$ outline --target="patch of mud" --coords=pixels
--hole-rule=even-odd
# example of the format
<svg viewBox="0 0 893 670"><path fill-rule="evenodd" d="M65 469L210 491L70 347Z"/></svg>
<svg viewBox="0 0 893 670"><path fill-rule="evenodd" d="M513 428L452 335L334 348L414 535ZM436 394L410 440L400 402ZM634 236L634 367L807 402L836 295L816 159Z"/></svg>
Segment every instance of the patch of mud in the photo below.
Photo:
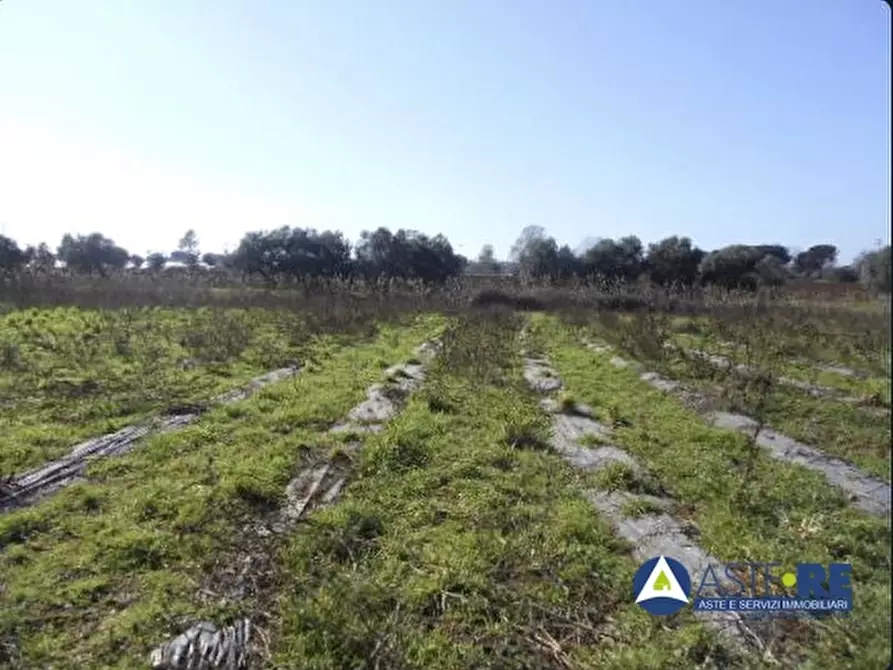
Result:
<svg viewBox="0 0 893 670"><path fill-rule="evenodd" d="M718 560L708 554L691 538L684 527L666 512L674 506L673 499L623 491L589 491L586 496L597 511L610 521L617 535L632 544L632 554L638 560L643 561L659 555L671 556L679 560L693 575L702 572L708 564L720 564ZM611 436L611 430L590 417L572 416L556 412L554 416L550 446L572 466L589 471L597 470L619 463L628 467L640 481L647 476L644 467L626 451L612 444L590 449L579 442L590 435L602 440ZM705 626L715 631L730 648L740 653L766 652L761 635L737 613L710 614L710 616L698 616ZM557 379L557 375L545 361L525 359L525 377L532 388L540 390L543 386L538 383L541 379ZM646 512L632 517L625 512L627 505L641 503Z"/></svg>
<svg viewBox="0 0 893 670"><path fill-rule="evenodd" d="M301 470L286 486L283 505L268 518L257 520L249 530L254 536L240 562L246 567L225 589L224 600L238 602L258 595L266 587L257 585L252 572L274 572L273 560L276 538L290 532L312 511L322 509L335 503L342 495L350 474L350 457L362 448L361 441L353 441L343 446L340 456L328 459ZM264 633L254 620L265 618L266 612L258 611L239 619L239 630L231 626L220 630L212 623L200 622L190 627L187 631L153 650L150 659L154 670L236 670L262 664L266 646L257 643L254 638L264 638ZM365 400L350 410L345 421L330 429L329 433L346 433L358 436L383 430L385 424L397 415L408 397L424 384L427 366L439 350L439 342L424 344L416 350L414 359L423 361L394 366L384 372L385 382L370 386ZM213 582L221 575L208 575L208 581ZM213 591L221 591L219 584ZM230 568L221 568L222 573Z"/></svg>
<svg viewBox="0 0 893 670"><path fill-rule="evenodd" d="M138 441L150 434L163 434L179 429L196 421L205 410L202 406L195 405L187 407L174 407L164 416L135 425L126 427L114 433L91 439L73 447L68 455L37 468L10 478L0 487L0 512L30 505L83 478L84 473L91 460L124 454L133 449ZM282 368L252 379L246 386L215 397L207 406L231 404L246 399L263 387L299 374L299 368Z"/></svg>

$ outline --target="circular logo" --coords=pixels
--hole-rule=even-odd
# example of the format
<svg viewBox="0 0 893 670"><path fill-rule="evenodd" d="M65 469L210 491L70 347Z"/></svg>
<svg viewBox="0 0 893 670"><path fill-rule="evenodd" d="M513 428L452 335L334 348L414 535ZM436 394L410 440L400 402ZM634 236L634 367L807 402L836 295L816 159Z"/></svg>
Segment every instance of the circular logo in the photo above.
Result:
<svg viewBox="0 0 893 670"><path fill-rule="evenodd" d="M688 603L691 589L691 581L688 571L679 561L669 557L658 556L645 561L636 572L633 579L633 591L635 602L652 615L669 615L677 612Z"/></svg>

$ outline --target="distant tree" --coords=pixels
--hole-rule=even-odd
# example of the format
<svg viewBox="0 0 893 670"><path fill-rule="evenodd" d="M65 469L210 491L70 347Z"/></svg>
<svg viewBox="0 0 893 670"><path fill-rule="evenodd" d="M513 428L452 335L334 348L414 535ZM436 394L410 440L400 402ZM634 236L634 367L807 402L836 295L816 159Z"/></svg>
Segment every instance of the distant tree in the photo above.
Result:
<svg viewBox="0 0 893 670"><path fill-rule="evenodd" d="M618 256L617 246L613 239L605 238L598 238L588 246L581 256L581 262L584 273L588 276L603 279L613 276L615 262Z"/></svg>
<svg viewBox="0 0 893 670"><path fill-rule="evenodd" d="M581 261L567 244L558 249L557 256L557 278L564 280L584 274Z"/></svg>
<svg viewBox="0 0 893 670"><path fill-rule="evenodd" d="M28 255L22 251L16 242L7 236L0 235L0 272L7 275L15 273L24 267L28 261Z"/></svg>
<svg viewBox="0 0 893 670"><path fill-rule="evenodd" d="M341 234L328 231L320 233L313 229L290 228L286 226L272 231L257 231L246 234L233 254L231 260L233 267L244 273L260 275L269 281L275 281L286 278L319 277L333 277L346 275L351 271L350 245Z"/></svg>
<svg viewBox="0 0 893 670"><path fill-rule="evenodd" d="M857 267L851 265L842 266L829 268L826 274L827 278L833 281L841 283L856 283L861 279Z"/></svg>
<svg viewBox="0 0 893 670"><path fill-rule="evenodd" d="M692 245L690 238L673 236L649 245L646 260L647 271L652 281L663 286L675 285L690 286L697 282L699 266L705 255L704 251Z"/></svg>
<svg viewBox="0 0 893 670"><path fill-rule="evenodd" d="M644 250L641 240L635 236L628 236L616 241L611 239L601 239L586 251L582 259L582 264L584 271L587 275L599 278L604 280L630 282L635 281L645 270Z"/></svg>
<svg viewBox="0 0 893 670"><path fill-rule="evenodd" d="M26 248L25 252L28 258L28 266L39 272L50 272L55 266L56 258L46 243L42 242L35 247L31 246Z"/></svg>
<svg viewBox="0 0 893 670"><path fill-rule="evenodd" d="M501 270L501 264L496 260L494 248L491 244L485 244L482 248L478 256L477 261L481 269L481 270L495 274L499 274Z"/></svg>
<svg viewBox="0 0 893 670"><path fill-rule="evenodd" d="M284 256L286 246L282 235L279 231L271 232L254 231L245 234L233 255L233 266L245 275L259 275L268 280L274 280L280 272L281 260Z"/></svg>
<svg viewBox="0 0 893 670"><path fill-rule="evenodd" d="M872 291L878 293L891 293L891 259L893 255L890 244L874 251L863 253L857 260L855 264L862 282Z"/></svg>
<svg viewBox="0 0 893 670"><path fill-rule="evenodd" d="M526 251L542 241L548 239L545 230L542 226L532 225L524 228L516 241L511 248L509 256L512 261L520 263L522 258Z"/></svg>
<svg viewBox="0 0 893 670"><path fill-rule="evenodd" d="M199 242L196 233L193 229L189 229L184 235L179 242L177 251L181 260L177 261L184 263L191 268L195 268L198 264L200 256L199 247ZM172 252L172 259L174 255Z"/></svg>
<svg viewBox="0 0 893 670"><path fill-rule="evenodd" d="M782 265L787 265L792 261L792 256L787 247L775 244L769 245L757 245L756 247L764 256L769 255L777 258Z"/></svg>
<svg viewBox="0 0 893 670"><path fill-rule="evenodd" d="M313 277L332 278L350 273L351 263L351 245L340 232L325 231L319 232L314 229L304 229L296 228L291 230L289 238L287 271L294 277Z"/></svg>
<svg viewBox="0 0 893 670"><path fill-rule="evenodd" d="M794 262L795 269L801 274L806 277L813 277L819 275L823 269L833 264L837 257L838 251L836 246L828 244L820 244L811 247L805 251L800 253L795 257Z"/></svg>
<svg viewBox="0 0 893 670"><path fill-rule="evenodd" d="M140 270L145 262L145 259L141 256L137 254L130 255L129 261L132 267L136 270Z"/></svg>
<svg viewBox="0 0 893 670"><path fill-rule="evenodd" d="M584 269L581 261L567 244L559 248L555 238L547 235L544 228L540 226L527 226L522 231L510 251L511 262L507 266L507 271L516 271L519 276L532 279L541 279L562 280L583 274Z"/></svg>
<svg viewBox="0 0 893 670"><path fill-rule="evenodd" d="M449 241L441 234L431 238L417 231L399 229L396 234L382 227L374 231L363 231L359 240L355 246L355 270L361 276L368 278L393 278L416 279L429 283L441 282L460 273L468 262L465 258L455 253Z"/></svg>
<svg viewBox="0 0 893 670"><path fill-rule="evenodd" d="M495 253L493 245L489 244L484 244L478 256L477 261L478 262L483 264L492 263L495 261Z"/></svg>
<svg viewBox="0 0 893 670"><path fill-rule="evenodd" d="M397 255L405 259L401 264L403 270L400 276L410 279L418 279L428 283L441 283L461 272L466 262L464 258L455 253L450 243L445 236L439 234L432 238L416 231L399 230L395 238Z"/></svg>
<svg viewBox="0 0 893 670"><path fill-rule="evenodd" d="M146 258L146 262L150 271L155 272L161 271L165 266L168 260L164 253L154 252L148 254Z"/></svg>
<svg viewBox="0 0 893 670"><path fill-rule="evenodd" d="M68 268L77 273L90 274L97 273L106 278L111 271L122 269L126 266L130 256L127 251L99 233L93 233L86 236L65 234L57 251L58 258L64 262Z"/></svg>
<svg viewBox="0 0 893 670"><path fill-rule="evenodd" d="M762 286L775 287L781 286L787 280L787 272L784 264L777 254L766 254L754 264L754 272L758 285ZM760 247L756 247L759 253L763 253L764 249Z"/></svg>
<svg viewBox="0 0 893 670"><path fill-rule="evenodd" d="M588 250L594 246L601 238L594 237L590 236L586 236L577 247L574 251L575 255L579 258L582 258Z"/></svg>
<svg viewBox="0 0 893 670"><path fill-rule="evenodd" d="M202 255L201 259L204 264L210 267L215 267L224 265L225 259L225 255L223 254L207 252Z"/></svg>
<svg viewBox="0 0 893 670"><path fill-rule="evenodd" d="M522 277L532 279L556 279L560 272L559 246L553 237L533 237L527 241L518 260L519 266L519 272Z"/></svg>
<svg viewBox="0 0 893 670"><path fill-rule="evenodd" d="M368 279L380 277L390 277L397 276L401 272L399 255L395 238L392 232L384 227L380 227L374 231L362 231L360 237L355 246L356 268L358 273Z"/></svg>
<svg viewBox="0 0 893 670"><path fill-rule="evenodd" d="M754 290L759 283L759 276L757 270L757 265L765 256L759 248L747 245L731 245L707 254L702 261L699 270L701 283L714 284L730 289L737 289Z"/></svg>

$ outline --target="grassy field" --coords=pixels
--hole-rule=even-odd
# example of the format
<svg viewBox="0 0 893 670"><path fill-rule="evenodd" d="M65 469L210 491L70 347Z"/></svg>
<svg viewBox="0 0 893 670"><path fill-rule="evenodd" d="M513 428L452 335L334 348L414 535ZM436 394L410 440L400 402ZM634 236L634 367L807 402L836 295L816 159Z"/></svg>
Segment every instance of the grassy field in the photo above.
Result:
<svg viewBox="0 0 893 670"><path fill-rule="evenodd" d="M373 439L364 451L357 480L344 504L321 514L307 533L295 537L285 555L285 567L293 582L283 600L282 634L274 656L279 668L294 664L309 668L361 667L370 658L384 667L478 668L490 664L500 667L696 667L710 661L715 642L693 621L670 640L661 624L636 607L627 596L635 566L622 542L617 541L583 498L587 480L548 450L548 419L521 378L520 352L515 339L521 320L505 314L497 319L461 323L451 334L427 388L385 432Z"/></svg>
<svg viewBox="0 0 893 670"><path fill-rule="evenodd" d="M327 351L312 336L307 323L292 312L255 309L156 309L90 310L71 307L42 310L34 309L12 312L0 317L0 427L5 442L0 458L0 476L42 464L65 453L75 442L112 431L146 416L209 399L271 369L309 361Z"/></svg>
<svg viewBox="0 0 893 670"><path fill-rule="evenodd" d="M145 659L149 648L190 616L225 617L233 612L217 598L197 593L201 580L236 552L243 526L258 512L279 504L285 485L303 460L338 445L322 433L363 397L365 387L380 377L385 367L408 356L413 348L443 327L440 319L433 317L404 328L385 328L372 340L329 352L320 344L320 364L294 379L267 389L244 403L211 411L197 424L175 433L151 438L132 454L94 464L89 482L72 486L42 505L0 516L0 571L3 587L0 597L0 629L5 640L14 640L26 667L133 667Z"/></svg>
<svg viewBox="0 0 893 670"><path fill-rule="evenodd" d="M850 318L838 306L717 305L693 314L635 311L582 301L551 305L540 295L518 303L538 313L501 308L439 308L468 300L405 300L400 309L368 307L362 317L320 318L319 311L278 306L22 308L0 316L0 416L3 432L0 474L16 473L56 458L77 442L173 407L203 401L273 368L297 364L302 372L239 403L210 409L195 423L177 432L147 437L134 452L92 463L86 479L33 506L0 515L0 665L16 668L148 668L149 650L202 619L223 624L249 616L261 632L250 666L278 668L865 668L886 667L890 657L890 521L858 512L817 473L771 459L739 434L708 427L685 404L646 385L633 370L611 366L612 353L589 350L583 340L599 338L669 376L711 393L719 406L758 415L774 427L890 481L889 325L878 335L883 314L863 308ZM591 489L632 490L642 483L620 467L590 472L573 467L550 447L551 416L523 378L521 330L529 348L550 360L563 382L562 403L585 403L612 432L610 442L639 460L698 544L721 561L848 562L853 566L855 609L850 617L776 621L764 628L766 653L742 655L724 643L689 611L654 618L633 602L632 580L639 561L587 499ZM421 388L380 431L361 435L330 433L393 364L412 360L416 346L437 337L443 344ZM351 475L340 501L310 514L290 533L257 535L256 527L286 504L288 482L302 469L327 459ZM720 353L768 372L768 382L719 370L667 350L666 343ZM801 377L873 400L849 405L781 386L778 377ZM811 370L821 363L845 364L867 373L861 378ZM625 513L634 518L650 511L633 505Z"/></svg>
<svg viewBox="0 0 893 670"><path fill-rule="evenodd" d="M806 560L822 563L838 561L852 562L860 610L847 621L830 620L811 626L796 622L779 627L771 651L786 664L807 667L880 667L889 660L890 560L888 520L870 519L849 509L844 498L819 475L779 463L751 448L746 437L707 427L680 402L648 387L633 370L612 367L609 354L591 352L580 343L589 330L548 320L539 323L537 333L544 349L551 354L570 394L596 409L596 417L615 427L619 444L644 462L660 484L679 504L678 515L694 523L700 544L721 560L778 561L787 566ZM839 665L829 666L822 659L839 659Z"/></svg>
<svg viewBox="0 0 893 670"><path fill-rule="evenodd" d="M850 332L841 331L846 316L832 312L836 321L824 319L827 309L810 312L801 308L798 319L784 314L732 311L712 317L691 319L651 314L624 315L602 314L593 319L570 319L574 323L586 323L588 335L599 337L618 346L653 369L710 396L715 408L747 414L783 433L850 462L883 479L890 480L890 388L889 363L889 325L883 312L855 319ZM818 397L782 382L785 377L839 389L841 394L854 402L845 402L829 397ZM714 353L752 368L749 372L725 369L684 353L687 347ZM849 377L821 370L820 366L833 363L864 372L863 377ZM667 342L683 349L667 349Z"/></svg>

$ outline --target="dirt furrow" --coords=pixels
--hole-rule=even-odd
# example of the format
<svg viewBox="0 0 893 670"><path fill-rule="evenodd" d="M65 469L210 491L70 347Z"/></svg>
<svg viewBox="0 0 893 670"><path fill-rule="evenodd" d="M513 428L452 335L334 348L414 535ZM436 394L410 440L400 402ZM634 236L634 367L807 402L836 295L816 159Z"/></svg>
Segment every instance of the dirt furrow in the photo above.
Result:
<svg viewBox="0 0 893 670"><path fill-rule="evenodd" d="M244 386L213 398L206 406L192 406L181 412L172 413L121 429L113 433L94 438L74 446L68 455L34 469L0 482L0 512L30 505L83 478L84 471L92 460L123 454L134 448L139 440L150 434L160 434L174 431L194 422L210 407L230 404L244 400L262 388L269 385L297 375L300 371L296 366L272 371L254 379Z"/></svg>
<svg viewBox="0 0 893 670"><path fill-rule="evenodd" d="M821 371L836 374L840 376L855 378L865 378L869 376L867 373L846 366L835 364L823 364L825 363L816 365L816 368Z"/></svg>
<svg viewBox="0 0 893 670"><path fill-rule="evenodd" d="M588 500L612 525L619 536L634 545L632 552L637 560L645 561L655 556L663 555L675 557L693 574L702 573L708 564L720 564L719 560L709 555L685 534L684 527L669 514L675 503L668 497L621 491L592 490L587 493ZM607 444L594 448L581 445L580 441L587 436L594 436L603 442L611 436L611 430L594 419L590 409L584 406L562 407L554 398L545 397L542 406L553 415L551 447L575 468L593 471L619 464L631 470L639 482L647 482L650 478L644 467L631 455L619 447ZM767 653L762 634L736 613L713 614L702 617L696 614L704 625L715 631L728 646L740 653ZM561 381L546 359L525 357L525 378L533 389L545 395L561 389ZM629 517L624 511L630 502L641 502L656 510Z"/></svg>
<svg viewBox="0 0 893 670"><path fill-rule="evenodd" d="M791 362L793 362L808 366L813 366L815 369L845 377L856 378L866 378L870 376L868 372L850 367L839 363L817 363L807 359L800 358ZM715 343L721 347L730 350L738 350L740 346L733 342L726 340L720 340Z"/></svg>
<svg viewBox="0 0 893 670"><path fill-rule="evenodd" d="M708 423L724 429L733 430L749 435L774 458L781 461L800 465L823 474L830 483L843 490L848 496L854 507L876 516L889 516L891 509L891 485L840 459L830 456L818 449L795 440L759 423L754 419L745 415L708 410L709 402L705 395L685 389L680 382L665 378L655 372L644 371L640 363L615 356L609 361L616 367L632 367L641 372L640 379L656 389L677 395L688 405L699 409L702 418ZM611 349L605 345L587 342L586 347L603 354Z"/></svg>
<svg viewBox="0 0 893 670"><path fill-rule="evenodd" d="M863 399L853 396L846 396L840 389L811 383L785 376L775 378L779 384L798 389L813 397L826 399L849 404L859 404ZM670 349L677 351L683 355L703 360L722 370L734 370L740 373L752 375L760 373L760 368L742 363L735 364L732 360L724 356L696 349L685 349L670 345L665 345Z"/></svg>
<svg viewBox="0 0 893 670"><path fill-rule="evenodd" d="M226 593L227 599L234 602L257 596L260 589L251 574L273 571L272 540L294 530L295 526L311 512L332 505L340 498L350 474L350 458L342 457L325 459L300 471L286 486L283 506L266 519L258 519L251 529L254 539L239 562L245 566L233 584L219 585L212 591ZM182 634L156 647L150 655L150 666L157 670L202 670L219 669L232 670L260 665L266 654L267 636L256 621L268 617L267 612L253 612L226 626L219 626L207 621L197 622ZM383 383L368 388L366 399L351 410L344 421L330 429L329 433L345 433L356 437L348 442L343 450L346 455L362 449L362 434L382 430L385 424L399 413L409 396L420 388L424 381L427 367L440 348L438 341L421 344L412 362L394 366L385 371ZM208 575L208 582L215 582L215 575Z"/></svg>

